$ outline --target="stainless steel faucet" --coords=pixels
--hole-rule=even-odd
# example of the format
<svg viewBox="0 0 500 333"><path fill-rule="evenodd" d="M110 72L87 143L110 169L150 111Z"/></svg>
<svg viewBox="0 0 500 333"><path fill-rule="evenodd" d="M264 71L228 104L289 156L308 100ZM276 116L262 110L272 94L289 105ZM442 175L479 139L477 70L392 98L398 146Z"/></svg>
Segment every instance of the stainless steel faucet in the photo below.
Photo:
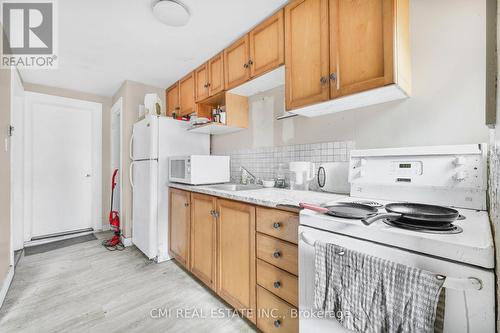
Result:
<svg viewBox="0 0 500 333"><path fill-rule="evenodd" d="M257 184L258 182L258 178L254 175L247 169L245 167L241 166L240 168L241 176L241 183L244 184L250 183L251 184Z"/></svg>

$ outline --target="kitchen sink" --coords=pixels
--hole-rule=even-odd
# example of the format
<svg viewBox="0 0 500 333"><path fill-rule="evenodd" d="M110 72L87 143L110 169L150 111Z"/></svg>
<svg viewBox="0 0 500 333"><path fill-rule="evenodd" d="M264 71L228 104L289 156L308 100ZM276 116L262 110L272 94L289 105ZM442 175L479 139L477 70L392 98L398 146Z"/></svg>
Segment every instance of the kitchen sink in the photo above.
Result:
<svg viewBox="0 0 500 333"><path fill-rule="evenodd" d="M214 185L206 186L212 189L218 190L231 191L238 191L253 190L265 188L261 185L255 184L217 184L219 185Z"/></svg>

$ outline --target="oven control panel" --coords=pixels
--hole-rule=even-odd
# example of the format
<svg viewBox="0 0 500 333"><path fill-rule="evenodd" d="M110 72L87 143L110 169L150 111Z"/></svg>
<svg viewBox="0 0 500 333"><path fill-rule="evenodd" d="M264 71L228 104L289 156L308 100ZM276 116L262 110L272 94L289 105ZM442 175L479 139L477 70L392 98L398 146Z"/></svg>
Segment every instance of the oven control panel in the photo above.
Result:
<svg viewBox="0 0 500 333"><path fill-rule="evenodd" d="M433 198L438 201L442 200L444 204L453 205L457 202L456 206L483 207L483 203L476 205L478 200L482 202L485 197L487 181L486 170L487 166L485 145L465 145L461 146L448 146L392 149L355 150L351 152L349 179L351 186L351 195L381 198L380 196L393 196L397 200L428 200L424 198Z"/></svg>
<svg viewBox="0 0 500 333"><path fill-rule="evenodd" d="M389 165L389 174L395 176L400 177L406 177L417 176L422 175L423 165L422 161L392 161Z"/></svg>

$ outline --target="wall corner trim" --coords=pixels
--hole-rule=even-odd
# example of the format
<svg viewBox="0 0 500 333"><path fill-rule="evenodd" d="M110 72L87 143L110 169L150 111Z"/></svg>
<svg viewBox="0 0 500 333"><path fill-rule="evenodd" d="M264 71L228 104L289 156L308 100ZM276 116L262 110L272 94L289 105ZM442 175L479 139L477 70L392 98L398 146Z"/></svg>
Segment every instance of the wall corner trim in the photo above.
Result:
<svg viewBox="0 0 500 333"><path fill-rule="evenodd" d="M2 284L0 291L0 308L1 308L6 297L8 291L12 282L14 275L14 273L15 269L13 265L11 265L7 274Z"/></svg>

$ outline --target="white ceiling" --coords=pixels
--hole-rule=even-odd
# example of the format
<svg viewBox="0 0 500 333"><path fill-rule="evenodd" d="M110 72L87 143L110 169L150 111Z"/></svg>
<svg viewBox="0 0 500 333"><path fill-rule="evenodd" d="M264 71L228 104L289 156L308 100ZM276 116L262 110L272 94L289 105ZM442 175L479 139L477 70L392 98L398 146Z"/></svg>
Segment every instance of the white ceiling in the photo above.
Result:
<svg viewBox="0 0 500 333"><path fill-rule="evenodd" d="M124 80L132 80L165 88L221 50L284 4L287 0L182 0L191 12L191 19L185 27L169 27L156 20L151 11L152 0L58 0L58 19L59 68L54 70L20 70L24 81L108 96L114 94Z"/></svg>

